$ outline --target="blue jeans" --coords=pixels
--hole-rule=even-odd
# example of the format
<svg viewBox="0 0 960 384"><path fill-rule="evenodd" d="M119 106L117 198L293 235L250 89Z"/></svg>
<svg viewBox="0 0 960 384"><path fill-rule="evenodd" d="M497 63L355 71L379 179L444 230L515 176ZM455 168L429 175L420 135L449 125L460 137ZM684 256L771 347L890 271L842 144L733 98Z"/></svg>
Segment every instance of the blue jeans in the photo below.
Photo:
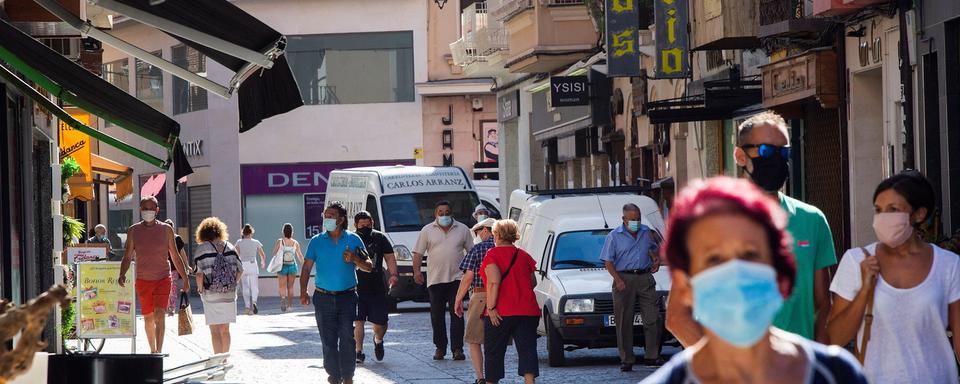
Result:
<svg viewBox="0 0 960 384"><path fill-rule="evenodd" d="M312 299L315 309L315 316L322 343L323 359L324 368L328 375L335 379L353 379L356 363L354 329L353 322L357 314L358 297L355 292L338 295L331 295L314 292Z"/></svg>

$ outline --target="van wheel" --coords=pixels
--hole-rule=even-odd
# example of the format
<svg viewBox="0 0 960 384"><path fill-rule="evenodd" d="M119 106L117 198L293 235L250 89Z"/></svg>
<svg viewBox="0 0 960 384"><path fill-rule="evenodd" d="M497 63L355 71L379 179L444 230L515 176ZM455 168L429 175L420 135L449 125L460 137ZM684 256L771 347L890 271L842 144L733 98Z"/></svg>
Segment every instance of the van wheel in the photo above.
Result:
<svg viewBox="0 0 960 384"><path fill-rule="evenodd" d="M564 343L561 335L552 323L549 314L544 307L544 322L547 335L547 340L548 362L550 367L561 367L565 365L564 347Z"/></svg>

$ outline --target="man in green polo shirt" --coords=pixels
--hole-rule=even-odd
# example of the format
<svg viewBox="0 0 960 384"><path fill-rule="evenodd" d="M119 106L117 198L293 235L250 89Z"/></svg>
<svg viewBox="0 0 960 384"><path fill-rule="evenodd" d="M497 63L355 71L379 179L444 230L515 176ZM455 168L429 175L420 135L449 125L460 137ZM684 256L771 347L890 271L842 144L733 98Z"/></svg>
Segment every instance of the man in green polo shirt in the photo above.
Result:
<svg viewBox="0 0 960 384"><path fill-rule="evenodd" d="M828 342L825 329L826 319L830 311L829 280L829 267L836 264L836 255L831 232L825 216L818 208L787 196L779 191L784 185L789 175L790 146L786 122L781 116L769 111L751 117L740 125L738 131L738 145L734 153L738 165L755 184L777 197L789 218L787 229L792 238L792 246L796 261L797 273L793 293L785 302L773 325L781 329L824 343ZM703 335L702 329L692 318L689 306L682 305L674 298L681 296L679 290L689 289L688 284L674 282L669 301L666 326L683 345L687 346L697 342Z"/></svg>

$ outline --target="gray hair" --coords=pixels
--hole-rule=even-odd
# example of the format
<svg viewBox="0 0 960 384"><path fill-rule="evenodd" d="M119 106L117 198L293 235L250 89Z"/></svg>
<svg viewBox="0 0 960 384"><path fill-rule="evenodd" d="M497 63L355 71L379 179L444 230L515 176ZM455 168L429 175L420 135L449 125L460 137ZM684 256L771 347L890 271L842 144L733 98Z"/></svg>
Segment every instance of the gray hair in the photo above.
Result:
<svg viewBox="0 0 960 384"><path fill-rule="evenodd" d="M633 203L628 203L623 206L622 211L624 215L625 215L630 212L634 212L641 213L641 209L635 204Z"/></svg>
<svg viewBox="0 0 960 384"><path fill-rule="evenodd" d="M738 128L737 141L737 145L740 146L745 145L747 140L751 133L753 128L757 126L768 125L775 127L782 133L788 144L789 144L790 138L786 121L782 116L772 111L765 111L763 112L752 116L740 124Z"/></svg>

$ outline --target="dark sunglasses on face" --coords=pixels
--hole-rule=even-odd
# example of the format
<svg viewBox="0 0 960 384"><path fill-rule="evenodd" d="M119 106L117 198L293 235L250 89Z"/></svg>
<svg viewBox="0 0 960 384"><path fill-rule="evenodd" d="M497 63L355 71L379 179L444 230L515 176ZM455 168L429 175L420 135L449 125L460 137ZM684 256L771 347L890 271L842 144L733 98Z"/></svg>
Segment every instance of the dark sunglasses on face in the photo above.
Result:
<svg viewBox="0 0 960 384"><path fill-rule="evenodd" d="M778 146L770 144L750 144L746 145L742 145L741 148L745 150L752 148L757 148L759 157L764 158L769 158L773 156L778 153L784 159L789 160L791 157L791 147L787 146Z"/></svg>

